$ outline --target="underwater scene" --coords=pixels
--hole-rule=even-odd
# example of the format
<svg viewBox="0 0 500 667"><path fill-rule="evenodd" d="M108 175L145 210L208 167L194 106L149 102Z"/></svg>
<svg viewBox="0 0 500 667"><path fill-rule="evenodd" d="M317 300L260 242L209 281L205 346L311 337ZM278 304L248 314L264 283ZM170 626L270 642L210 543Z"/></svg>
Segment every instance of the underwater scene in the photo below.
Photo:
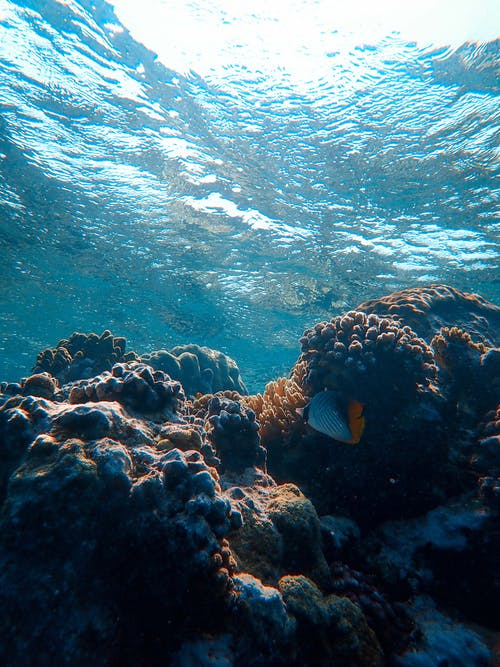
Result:
<svg viewBox="0 0 500 667"><path fill-rule="evenodd" d="M338 4L324 0L262 1L0 0L0 667L494 667L500 664L500 4L423 0L404 16L394 2Z"/></svg>

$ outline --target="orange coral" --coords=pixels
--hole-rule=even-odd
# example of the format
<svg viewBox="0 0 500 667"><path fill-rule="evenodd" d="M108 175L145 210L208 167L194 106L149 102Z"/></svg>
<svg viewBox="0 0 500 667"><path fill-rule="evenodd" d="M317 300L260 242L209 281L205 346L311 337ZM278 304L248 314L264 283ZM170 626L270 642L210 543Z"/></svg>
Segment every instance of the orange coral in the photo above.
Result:
<svg viewBox="0 0 500 667"><path fill-rule="evenodd" d="M442 327L437 335L432 339L431 344L434 349L436 359L441 369L451 374L456 370L457 366L464 365L468 366L470 361L471 356L477 357L486 352L488 348L482 343L473 341L469 333L455 326L450 328L446 327Z"/></svg>
<svg viewBox="0 0 500 667"><path fill-rule="evenodd" d="M263 394L246 397L245 403L254 410L257 420L260 424L260 433L263 443L278 438L290 436L293 431L303 423L296 410L304 407L309 400L295 379L282 377L268 383Z"/></svg>

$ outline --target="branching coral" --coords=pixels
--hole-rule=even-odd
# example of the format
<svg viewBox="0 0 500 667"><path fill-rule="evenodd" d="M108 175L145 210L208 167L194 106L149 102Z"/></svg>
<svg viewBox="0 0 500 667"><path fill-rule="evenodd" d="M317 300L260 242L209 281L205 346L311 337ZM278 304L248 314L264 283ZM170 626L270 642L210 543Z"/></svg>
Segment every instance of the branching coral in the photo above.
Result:
<svg viewBox="0 0 500 667"><path fill-rule="evenodd" d="M286 442L290 439L295 432L303 427L303 422L297 411L304 407L308 401L308 397L304 395L302 388L294 378L280 378L267 384L263 394L248 397L245 402L255 411L260 425L260 434L264 444L278 438ZM300 369L296 369L295 376L299 379Z"/></svg>

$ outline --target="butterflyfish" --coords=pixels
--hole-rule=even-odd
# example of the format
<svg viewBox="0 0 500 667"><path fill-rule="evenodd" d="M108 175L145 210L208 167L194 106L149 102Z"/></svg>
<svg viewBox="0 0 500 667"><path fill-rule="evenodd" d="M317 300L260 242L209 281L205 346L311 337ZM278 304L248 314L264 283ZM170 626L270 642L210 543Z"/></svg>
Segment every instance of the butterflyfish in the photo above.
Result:
<svg viewBox="0 0 500 667"><path fill-rule="evenodd" d="M337 392L326 390L316 394L301 412L304 419L313 429L336 440L351 444L357 444L362 436L365 425L365 419L363 415L363 404L355 400L348 400L346 405L340 400Z"/></svg>

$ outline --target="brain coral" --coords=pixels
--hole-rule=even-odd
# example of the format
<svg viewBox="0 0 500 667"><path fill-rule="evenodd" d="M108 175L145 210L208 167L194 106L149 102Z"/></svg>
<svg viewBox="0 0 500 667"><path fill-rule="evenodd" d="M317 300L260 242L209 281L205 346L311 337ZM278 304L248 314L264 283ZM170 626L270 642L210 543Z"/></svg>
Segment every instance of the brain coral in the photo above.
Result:
<svg viewBox="0 0 500 667"><path fill-rule="evenodd" d="M410 327L401 325L396 321L356 311L350 311L344 315L335 317L329 322L322 322L307 330L300 340L302 348L299 364L305 363L306 369L303 384L304 391L311 396L324 389L337 389L349 397L365 403L392 403L396 402L400 405L414 400L419 390L427 388L435 381L437 371L432 350ZM293 370L292 378L297 374Z"/></svg>
<svg viewBox="0 0 500 667"><path fill-rule="evenodd" d="M87 334L75 332L67 339L61 339L54 349L47 348L38 354L33 371L35 373L46 371L64 383L70 381L90 377L109 369L117 362L125 362L137 359L137 355L133 352L125 353L126 339L123 337L114 337L109 330L105 330L100 336L94 333Z"/></svg>
<svg viewBox="0 0 500 667"><path fill-rule="evenodd" d="M235 361L220 351L192 344L173 347L171 351L161 350L141 355L141 360L156 369L163 370L173 378L181 382L188 396L195 396L199 393L209 394L227 390L233 390L243 395L248 393Z"/></svg>
<svg viewBox="0 0 500 667"><path fill-rule="evenodd" d="M444 326L458 326L487 345L494 347L500 345L500 308L477 295L463 292L455 288L440 284L432 284L428 286L406 289L378 298L366 301L357 306L356 310L377 314L382 317L395 318L410 326L421 336L428 340Z"/></svg>

